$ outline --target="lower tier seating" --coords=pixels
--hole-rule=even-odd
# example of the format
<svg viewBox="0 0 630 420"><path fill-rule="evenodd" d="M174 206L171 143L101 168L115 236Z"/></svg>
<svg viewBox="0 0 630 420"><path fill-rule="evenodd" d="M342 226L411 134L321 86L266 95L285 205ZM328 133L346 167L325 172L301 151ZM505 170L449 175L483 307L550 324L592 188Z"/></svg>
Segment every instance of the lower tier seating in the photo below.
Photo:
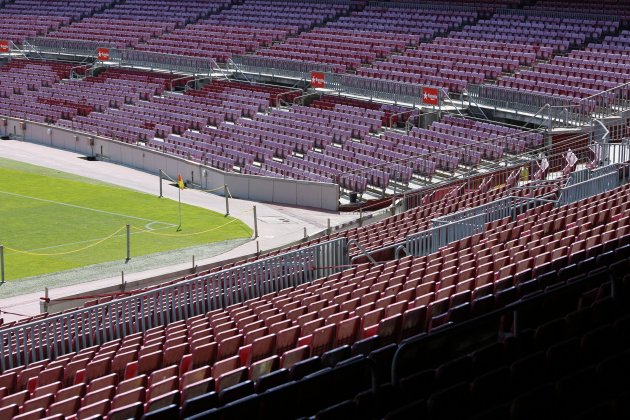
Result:
<svg viewBox="0 0 630 420"><path fill-rule="evenodd" d="M630 184L563 207L539 206L516 217L498 220L488 225L484 233L455 242L436 253L422 257L408 257L378 265L364 264L293 289L286 290L147 331L56 358L8 370L0 376L0 416L32 413L76 415L79 419L97 415L121 418L162 415L164 410L184 417L213 406L222 407L203 416L234 419L235 413L282 418L314 414L323 409L357 411L354 397L373 388L374 382L385 384L394 380L387 376L397 343L419 334L441 337L444 331L501 313L501 322L492 322L493 337L504 337L508 343L531 319L520 315L513 317L509 307L520 307L532 299L548 299L548 305L535 307L533 320L573 307L563 290L580 291L578 310L614 289L623 291L624 281L609 284L611 277L626 275L630 253L630 216L624 216L630 203ZM398 401L414 403L411 410L428 410L430 418L451 418L456 414L474 414L492 404L469 397L469 385L461 386L458 382L481 375L470 370L470 361L461 362L452 354L454 366L432 368L425 393L396 393ZM580 331L580 348L589 362L600 363L599 355L612 356L611 349L598 343L615 341L615 325L586 339L589 329ZM520 375L515 390L504 395L514 413L530 413L528 380ZM567 325L555 325L533 333L534 350L571 337ZM386 366L370 375L369 363L350 358L354 347L354 354L369 351ZM402 361L410 371L435 360L415 355ZM268 405L262 402L276 394L275 386L282 384L284 403ZM527 353L504 359L512 365L535 351L526 346ZM392 411L396 405L384 402L378 409ZM456 397L462 403L453 406L443 401ZM329 367L338 364L344 373L334 374ZM321 389L337 390L333 393L313 391ZM331 407L342 401L346 407ZM402 388L402 379L394 384Z"/></svg>

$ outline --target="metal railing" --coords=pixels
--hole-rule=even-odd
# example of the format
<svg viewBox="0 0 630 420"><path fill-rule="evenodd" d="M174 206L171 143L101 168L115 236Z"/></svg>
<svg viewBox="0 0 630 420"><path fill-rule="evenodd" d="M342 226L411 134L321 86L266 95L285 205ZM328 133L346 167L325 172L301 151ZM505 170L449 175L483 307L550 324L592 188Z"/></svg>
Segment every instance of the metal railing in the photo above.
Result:
<svg viewBox="0 0 630 420"><path fill-rule="evenodd" d="M599 119L618 115L622 112L630 109L630 82L622 84L583 99L584 105L592 118Z"/></svg>
<svg viewBox="0 0 630 420"><path fill-rule="evenodd" d="M467 89L469 104L482 105L523 114L529 114L534 117L539 117L548 128L591 125L594 118L605 118L617 115L626 110L630 109L630 82L615 87L581 99L575 98L560 97L542 93L518 91L514 89L496 86L480 85L469 85Z"/></svg>
<svg viewBox="0 0 630 420"><path fill-rule="evenodd" d="M476 13L479 10L475 7L469 6L462 4L432 4L428 3L406 2L397 3L393 2L387 2L377 1L375 2L370 2L368 6L377 7L381 7L391 9L395 8L427 10L450 11L455 11Z"/></svg>
<svg viewBox="0 0 630 420"><path fill-rule="evenodd" d="M553 202L544 198L508 196L470 209L466 209L439 217L432 221L434 227L442 226L451 223L453 223L468 219L474 216L484 215L484 223L488 223L508 217L516 218L516 215L548 202Z"/></svg>
<svg viewBox="0 0 630 420"><path fill-rule="evenodd" d="M419 256L429 255L436 252L441 248L455 241L483 232L485 222L485 217L481 214L462 219L455 222L442 225L408 236L403 245L408 255ZM402 247L399 244L397 248Z"/></svg>
<svg viewBox="0 0 630 420"><path fill-rule="evenodd" d="M214 60L210 58L194 57L189 57L171 54L132 50L116 49L111 49L109 61L114 62L122 66L140 67L144 68L164 70L183 73L190 73L200 75L210 75L214 73L222 73L223 71Z"/></svg>
<svg viewBox="0 0 630 420"><path fill-rule="evenodd" d="M300 285L342 270L348 262L346 237L334 240L231 268L124 298L0 330L0 372L48 358L53 359L64 354L120 338L132 333L145 331L151 328L232 305L286 288Z"/></svg>
<svg viewBox="0 0 630 420"><path fill-rule="evenodd" d="M514 197L510 196L470 209L466 209L455 213L449 214L433 220L434 228L408 236L403 245L409 255L418 256L428 255L451 243L484 231L486 224L509 217L515 220L517 215L536 207L548 203L555 203L555 201L542 198Z"/></svg>
<svg viewBox="0 0 630 420"><path fill-rule="evenodd" d="M109 48L109 62L113 62L123 66L139 67L184 73L210 75L214 73L221 73L225 71L211 58L185 56L172 54L116 48L113 44L97 41L83 41L68 39L61 39L41 37L28 39L24 44L24 49L29 52L38 53L60 54L89 57L95 59L98 48Z"/></svg>
<svg viewBox="0 0 630 420"><path fill-rule="evenodd" d="M304 81L310 81L311 77L311 72L334 72L334 66L326 64L313 62L306 62L287 59L249 55L243 55L239 56L233 56L231 60L237 72L248 74L263 75L267 75L275 77L298 79Z"/></svg>
<svg viewBox="0 0 630 420"><path fill-rule="evenodd" d="M346 74L325 73L325 88L337 92L367 98L370 100L380 100L406 104L414 106L422 104L422 85L416 84L392 81Z"/></svg>
<svg viewBox="0 0 630 420"><path fill-rule="evenodd" d="M236 71L245 74L266 75L275 77L297 79L307 82L311 80L311 72L324 72L325 84L325 89L340 93L368 98L370 100L378 100L409 104L414 106L422 104L422 85L358 76L335 72L335 66L327 64L259 56L245 55L247 56L234 56L231 61Z"/></svg>
<svg viewBox="0 0 630 420"><path fill-rule="evenodd" d="M565 19L573 19L582 21L585 20L602 20L619 22L620 18L617 16L602 14L596 14L575 12L538 10L526 9L504 9L498 8L495 13L497 15L510 15L527 16L544 18Z"/></svg>
<svg viewBox="0 0 630 420"><path fill-rule="evenodd" d="M577 98L573 100L541 93L519 91L505 87L482 85L468 85L467 89L469 104L483 105L508 111L513 111L517 114L528 114L534 117L538 117L545 122L541 124L550 128L558 126L581 125L590 124L592 118L587 112L586 104L582 104Z"/></svg>
<svg viewBox="0 0 630 420"><path fill-rule="evenodd" d="M616 169L615 171L607 174L594 177L584 181L567 186L561 189L558 201L559 206L570 204L588 197L596 195L613 189L619 186L619 173ZM617 168L617 165L610 165L613 166Z"/></svg>
<svg viewBox="0 0 630 420"><path fill-rule="evenodd" d="M609 165L598 168L592 170L584 169L571 173L565 187L577 184L582 183L591 179L596 178L613 173L619 173L619 166L614 164L613 165Z"/></svg>
<svg viewBox="0 0 630 420"><path fill-rule="evenodd" d="M24 48L33 52L42 53L63 54L81 56L94 56L97 48L106 48L113 49L115 46L106 42L94 41L87 41L68 39L64 39L41 37L37 37L35 38L29 38L24 44Z"/></svg>

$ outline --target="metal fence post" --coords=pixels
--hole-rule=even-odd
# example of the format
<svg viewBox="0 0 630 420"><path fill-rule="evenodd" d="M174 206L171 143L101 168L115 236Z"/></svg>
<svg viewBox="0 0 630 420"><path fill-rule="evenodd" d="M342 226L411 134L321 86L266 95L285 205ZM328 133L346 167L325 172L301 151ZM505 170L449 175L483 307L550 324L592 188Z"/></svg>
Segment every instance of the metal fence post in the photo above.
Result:
<svg viewBox="0 0 630 420"><path fill-rule="evenodd" d="M162 175L162 170L160 169L158 169L159 183L159 198L161 198L163 197L162 184L163 180Z"/></svg>
<svg viewBox="0 0 630 420"><path fill-rule="evenodd" d="M127 263L130 259L130 226L128 223L126 226L126 261Z"/></svg>
<svg viewBox="0 0 630 420"><path fill-rule="evenodd" d="M5 279L4 260L4 246L0 244L0 284L4 284L5 283Z"/></svg>
<svg viewBox="0 0 630 420"><path fill-rule="evenodd" d="M226 216L230 215L229 214L229 208L228 195L228 191L227 184L224 184L224 191L226 210Z"/></svg>
<svg viewBox="0 0 630 420"><path fill-rule="evenodd" d="M258 233L257 216L257 211L256 206L253 206L254 227L254 238L256 238L258 237Z"/></svg>

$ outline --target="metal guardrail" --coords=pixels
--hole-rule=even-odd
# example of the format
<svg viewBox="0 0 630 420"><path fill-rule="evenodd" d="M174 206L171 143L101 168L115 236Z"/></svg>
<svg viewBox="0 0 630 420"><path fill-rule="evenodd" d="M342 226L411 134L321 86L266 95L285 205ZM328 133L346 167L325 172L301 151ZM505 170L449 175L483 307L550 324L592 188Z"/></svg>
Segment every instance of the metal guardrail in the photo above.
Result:
<svg viewBox="0 0 630 420"><path fill-rule="evenodd" d="M601 176L619 172L619 166L614 164L613 165L609 165L598 168L592 170L584 169L571 173L568 181L565 186L566 187L577 184L582 183L591 179L596 178Z"/></svg>
<svg viewBox="0 0 630 420"><path fill-rule="evenodd" d="M611 190L619 186L619 171L591 178L585 181L573 184L561 189L558 204L560 206L566 205L583 199L592 196Z"/></svg>
<svg viewBox="0 0 630 420"><path fill-rule="evenodd" d="M606 118L620 115L621 113L630 109L630 83L626 83L598 93L582 100L593 118L598 119Z"/></svg>
<svg viewBox="0 0 630 420"><path fill-rule="evenodd" d="M590 179L613 173L619 173L619 166L617 165L608 165L606 166L594 169L590 171Z"/></svg>
<svg viewBox="0 0 630 420"><path fill-rule="evenodd" d="M587 110L586 104L577 99L561 98L542 93L518 91L514 89L496 86L480 85L468 85L467 89L469 104L483 105L499 109L540 117L549 128L576 125L590 125L592 118Z"/></svg>
<svg viewBox="0 0 630 420"><path fill-rule="evenodd" d="M118 49L114 45L98 41L85 41L40 37L28 39L24 44L24 49L36 53L63 54L97 58L97 49L104 48L109 49L109 57L106 61L114 62L124 66L130 66L164 70L177 72L209 75L213 73L224 72L214 60L210 58L183 56L179 55L126 49Z"/></svg>
<svg viewBox="0 0 630 420"><path fill-rule="evenodd" d="M405 2L400 3L377 1L375 2L369 2L368 5L372 7L381 7L391 9L395 8L408 9L430 10L447 11L455 11L476 13L478 10L476 7L463 5L464 4L431 4L427 3Z"/></svg>
<svg viewBox="0 0 630 420"><path fill-rule="evenodd" d="M45 53L62 54L84 56L95 56L96 48L107 48L112 49L116 47L112 44L109 44L105 42L95 41L86 41L67 39L63 39L42 37L28 38L24 44L25 49L38 53Z"/></svg>
<svg viewBox="0 0 630 420"><path fill-rule="evenodd" d="M439 226L408 236L403 245L409 255L418 256L428 255L436 252L441 248L455 241L483 232L485 224L485 215L479 214L462 219L454 222Z"/></svg>
<svg viewBox="0 0 630 420"><path fill-rule="evenodd" d="M247 73L261 75L270 75L276 77L283 77L308 81L311 79L311 72L334 72L334 66L326 64L313 62L306 62L287 59L249 55L243 55L239 56L233 56L231 60L237 71L243 73Z"/></svg>
<svg viewBox="0 0 630 420"><path fill-rule="evenodd" d="M53 359L64 354L99 344L158 326L238 303L289 287L297 286L340 271L348 262L346 237L334 240L195 278L142 293L5 329L0 330L0 372L18 366L26 365L48 358Z"/></svg>
<svg viewBox="0 0 630 420"><path fill-rule="evenodd" d="M542 93L521 91L504 87L483 85L468 85L467 89L469 104L483 105L515 112L529 114L545 120L548 128L591 125L594 119L615 116L626 110L630 109L630 83L626 83L581 99L560 97Z"/></svg>
<svg viewBox="0 0 630 420"><path fill-rule="evenodd" d="M495 13L497 15L513 15L537 17L542 17L562 19L591 20L604 20L617 22L621 19L617 16L602 14L596 14L575 12L553 11L526 9L504 9L498 8Z"/></svg>
<svg viewBox="0 0 630 420"><path fill-rule="evenodd" d="M414 106L422 104L422 85L358 76L346 74L326 73L325 78L326 89L330 89L336 92L364 97L373 100L373 99L410 104ZM434 89L439 92L439 88Z"/></svg>
<svg viewBox="0 0 630 420"><path fill-rule="evenodd" d="M548 203L555 203L555 201L541 198L516 197L511 196L470 209L466 209L452 214L446 215L433 220L434 228L408 236L403 245L409 255L418 256L428 255L451 243L484 231L485 224L508 217L516 219L517 215L536 207Z"/></svg>
<svg viewBox="0 0 630 420"><path fill-rule="evenodd" d="M246 55L248 56L234 56L231 61L237 71L246 74L266 75L310 81L312 72L319 72L324 73L325 89L340 93L348 94L372 99L417 105L422 104L422 85L398 82L346 74L335 72L335 66L327 64L292 60L268 57ZM436 92L442 90L436 88Z"/></svg>
<svg viewBox="0 0 630 420"><path fill-rule="evenodd" d="M442 216L433 220L434 227L445 225L467 219L474 216L483 215L485 219L484 223L488 223L508 217L515 218L517 214L524 212L540 205L550 202L550 200L539 198L520 197L514 196L509 196L470 209L466 209L453 213Z"/></svg>
<svg viewBox="0 0 630 420"><path fill-rule="evenodd" d="M212 58L193 57L189 57L171 54L132 50L111 49L109 61L115 62L123 66L141 67L153 69L167 70L176 72L209 75L213 73L224 72Z"/></svg>

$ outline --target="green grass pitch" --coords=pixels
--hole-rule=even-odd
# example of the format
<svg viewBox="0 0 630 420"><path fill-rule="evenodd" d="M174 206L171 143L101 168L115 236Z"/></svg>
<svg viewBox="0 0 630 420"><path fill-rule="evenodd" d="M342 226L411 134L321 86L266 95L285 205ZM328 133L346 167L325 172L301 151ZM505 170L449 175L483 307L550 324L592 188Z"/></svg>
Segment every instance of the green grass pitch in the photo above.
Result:
<svg viewBox="0 0 630 420"><path fill-rule="evenodd" d="M0 158L0 245L4 245L5 279L12 280L126 258L126 224L131 224L131 257L195 246L213 242L250 237L253 231L241 221L198 207L182 204L182 229L178 232L178 202L138 192L66 173Z"/></svg>

